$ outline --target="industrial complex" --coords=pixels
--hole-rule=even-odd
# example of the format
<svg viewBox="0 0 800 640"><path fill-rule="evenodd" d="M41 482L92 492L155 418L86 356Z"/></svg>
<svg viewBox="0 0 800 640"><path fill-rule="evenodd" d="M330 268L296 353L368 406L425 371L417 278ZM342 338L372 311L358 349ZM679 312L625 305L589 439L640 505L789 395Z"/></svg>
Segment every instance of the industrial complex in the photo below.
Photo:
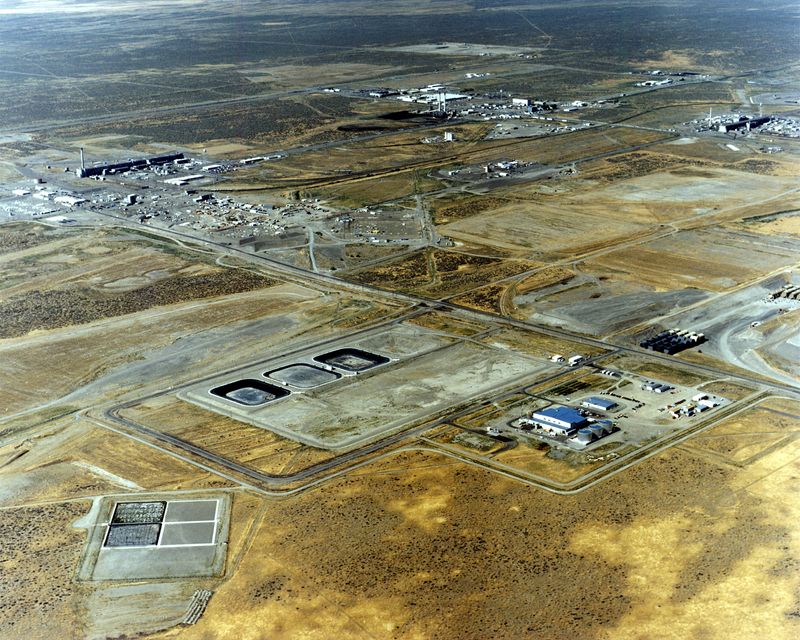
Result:
<svg viewBox="0 0 800 640"><path fill-rule="evenodd" d="M796 63L796 7L766 2L586 3L317 0L289 3L102 3L16 3L0 11L0 502L0 639L59 638L434 640L543 638L547 640L790 639L800 637L798 490L800 457L800 68Z"/></svg>

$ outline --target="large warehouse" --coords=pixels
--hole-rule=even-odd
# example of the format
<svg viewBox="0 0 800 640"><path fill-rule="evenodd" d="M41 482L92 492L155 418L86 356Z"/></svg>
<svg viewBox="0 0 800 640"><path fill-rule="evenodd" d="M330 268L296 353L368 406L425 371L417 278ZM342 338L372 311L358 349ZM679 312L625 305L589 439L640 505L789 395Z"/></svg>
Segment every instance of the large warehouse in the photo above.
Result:
<svg viewBox="0 0 800 640"><path fill-rule="evenodd" d="M556 435L570 435L588 424L588 419L575 409L567 406L551 406L533 413L531 419L542 429Z"/></svg>
<svg viewBox="0 0 800 640"><path fill-rule="evenodd" d="M610 411L616 408L619 404L614 401L609 399L593 396L582 401L582 406L593 410L606 411Z"/></svg>

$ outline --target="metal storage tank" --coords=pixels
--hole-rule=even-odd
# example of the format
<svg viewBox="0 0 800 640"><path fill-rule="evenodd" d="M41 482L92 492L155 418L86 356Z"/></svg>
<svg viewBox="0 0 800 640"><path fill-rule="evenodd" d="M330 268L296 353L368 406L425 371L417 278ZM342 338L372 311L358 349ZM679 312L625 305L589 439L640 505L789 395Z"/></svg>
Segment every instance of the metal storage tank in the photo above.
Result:
<svg viewBox="0 0 800 640"><path fill-rule="evenodd" d="M595 423L589 427L590 431L595 435L598 440L608 434L607 433L606 428L602 425L597 424Z"/></svg>

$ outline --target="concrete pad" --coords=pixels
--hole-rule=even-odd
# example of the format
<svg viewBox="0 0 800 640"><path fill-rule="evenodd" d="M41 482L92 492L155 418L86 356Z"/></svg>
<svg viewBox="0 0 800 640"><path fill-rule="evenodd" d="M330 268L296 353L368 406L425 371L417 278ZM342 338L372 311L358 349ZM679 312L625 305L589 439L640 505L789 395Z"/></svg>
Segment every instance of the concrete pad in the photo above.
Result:
<svg viewBox="0 0 800 640"><path fill-rule="evenodd" d="M94 580L144 579L149 578L184 577L203 575L213 575L215 571L216 545L202 546L130 548L104 548L100 550L92 576Z"/></svg>
<svg viewBox="0 0 800 640"><path fill-rule="evenodd" d="M198 523L173 523L164 525L160 542L160 546L178 545L213 544L215 522L200 522Z"/></svg>
<svg viewBox="0 0 800 640"><path fill-rule="evenodd" d="M172 501L168 503L164 521L166 523L200 521L210 521L215 519L218 505L218 501L214 500L199 500L197 501Z"/></svg>
<svg viewBox="0 0 800 640"><path fill-rule="evenodd" d="M91 522L82 523L89 531L89 539L78 572L78 580L123 580L156 579L221 575L225 565L230 513L230 497L224 493L207 491L198 494L196 500L189 500L187 494L180 494L180 500L171 503L169 493L137 495L141 503L162 501L167 503L165 524L111 525L111 530L150 527L156 533L155 540L150 540L151 546L103 546L116 503L122 501L133 502L132 496L101 498L99 506L93 508ZM188 518L209 518L209 522L186 522Z"/></svg>

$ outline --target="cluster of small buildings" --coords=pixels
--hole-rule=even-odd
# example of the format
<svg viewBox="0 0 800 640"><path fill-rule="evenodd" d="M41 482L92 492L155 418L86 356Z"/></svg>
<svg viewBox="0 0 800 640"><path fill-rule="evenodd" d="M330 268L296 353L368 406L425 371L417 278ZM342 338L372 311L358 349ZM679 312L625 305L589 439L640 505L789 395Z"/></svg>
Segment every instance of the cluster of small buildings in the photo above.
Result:
<svg viewBox="0 0 800 640"><path fill-rule="evenodd" d="M709 111L709 117L698 120L695 120L688 124L695 125L696 130L701 131L706 131L710 130L717 131L724 133L735 132L748 132L752 130L758 129L763 132L773 132L771 128L771 124L774 118L771 116L754 116L743 114L724 114L713 116ZM800 131L800 123L797 130Z"/></svg>
<svg viewBox="0 0 800 640"><path fill-rule="evenodd" d="M444 85L440 84L431 84L424 87L405 91L383 90L379 91L382 95L372 97L382 97L395 96L397 100L402 102L435 105L439 111L447 111L447 102L454 102L464 100L471 100L472 96L462 93L448 91ZM372 96L374 92L369 94Z"/></svg>
<svg viewBox="0 0 800 640"><path fill-rule="evenodd" d="M706 394L698 394L692 397L691 403L684 403L684 400L680 400L673 404L667 406L666 409L673 419L684 417L690 417L714 408L720 405L720 402L711 398Z"/></svg>
<svg viewBox="0 0 800 640"><path fill-rule="evenodd" d="M769 121L762 126L760 132L791 138L800 138L800 120L794 118L780 117L771 117Z"/></svg>
<svg viewBox="0 0 800 640"><path fill-rule="evenodd" d="M422 143L425 144L450 143L455 142L456 138L455 133L451 131L445 131L442 136L434 136L426 137L422 139Z"/></svg>
<svg viewBox="0 0 800 640"><path fill-rule="evenodd" d="M30 196L35 199L45 201L51 201L71 208L78 206L87 202L87 200L70 192L62 190L52 190L38 184L32 192L30 189L18 188L12 190L12 194L19 197Z"/></svg>
<svg viewBox="0 0 800 640"><path fill-rule="evenodd" d="M659 77L658 81L654 79L649 79L635 83L635 86L644 87L664 86L674 83L676 78L683 82L688 77L698 76L699 77L706 77L694 72L688 72L684 71L674 72L659 70L653 70L645 73L645 75ZM634 73L641 73L639 72L631 72Z"/></svg>
<svg viewBox="0 0 800 640"><path fill-rule="evenodd" d="M528 417L521 418L517 423L520 428L532 428L555 437L560 437L566 439L574 444L585 445L611 434L615 428L611 420L598 417L593 417L592 412L609 412L617 408L617 403L609 399L598 397L591 397L581 402L585 410L561 405L554 405L535 411Z"/></svg>
<svg viewBox="0 0 800 640"><path fill-rule="evenodd" d="M787 284L780 289L776 291L769 293L766 300L773 301L779 299L796 300L800 300L800 286L791 284Z"/></svg>
<svg viewBox="0 0 800 640"><path fill-rule="evenodd" d="M671 355L702 344L707 341L705 334L678 329L672 329L664 331L653 337L644 340L639 344L643 348Z"/></svg>

